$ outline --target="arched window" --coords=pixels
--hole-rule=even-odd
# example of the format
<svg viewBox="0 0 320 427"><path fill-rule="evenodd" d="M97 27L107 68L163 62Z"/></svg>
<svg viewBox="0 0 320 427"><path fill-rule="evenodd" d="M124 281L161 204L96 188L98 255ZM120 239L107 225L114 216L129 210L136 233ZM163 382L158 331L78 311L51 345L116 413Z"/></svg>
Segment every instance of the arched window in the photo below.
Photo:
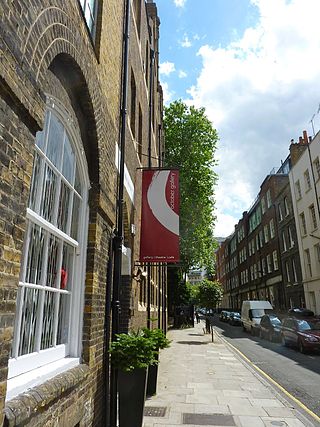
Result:
<svg viewBox="0 0 320 427"><path fill-rule="evenodd" d="M9 367L9 379L50 363L63 365L63 361L79 363L81 326L82 322L88 211L87 203L89 184L87 168L79 134L66 110L54 98L49 98L43 131L37 134L31 187L27 212L27 224L21 266L13 346Z"/></svg>
<svg viewBox="0 0 320 427"><path fill-rule="evenodd" d="M97 9L97 5L98 1L96 0L80 0L80 4L83 11L84 17L87 24L89 30L93 38L94 38L96 29Z"/></svg>

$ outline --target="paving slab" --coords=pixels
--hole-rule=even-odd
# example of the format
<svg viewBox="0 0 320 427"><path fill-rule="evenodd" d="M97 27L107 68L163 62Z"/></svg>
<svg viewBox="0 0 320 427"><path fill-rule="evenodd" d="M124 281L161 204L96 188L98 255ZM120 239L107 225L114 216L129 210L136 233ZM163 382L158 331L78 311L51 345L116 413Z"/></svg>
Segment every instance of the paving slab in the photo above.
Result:
<svg viewBox="0 0 320 427"><path fill-rule="evenodd" d="M143 427L175 427L179 426L192 427L225 427L229 425L240 427L307 427L320 425L310 423L299 408L295 408L270 384L257 372L251 367L222 339L216 333L213 343L210 335L203 332L204 323L200 323L191 328L168 331L168 337L172 342L170 347L161 351L158 377L157 394L146 400L146 407L166 407L165 417L145 416Z"/></svg>

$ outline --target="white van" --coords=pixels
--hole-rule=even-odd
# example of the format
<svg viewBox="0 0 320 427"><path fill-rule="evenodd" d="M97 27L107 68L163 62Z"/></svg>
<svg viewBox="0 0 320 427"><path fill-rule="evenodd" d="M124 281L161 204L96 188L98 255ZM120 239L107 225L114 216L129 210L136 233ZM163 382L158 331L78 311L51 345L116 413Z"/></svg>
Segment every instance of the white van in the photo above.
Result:
<svg viewBox="0 0 320 427"><path fill-rule="evenodd" d="M255 300L251 301L243 301L242 305L241 314L241 319L244 331L249 331L254 336L258 331L258 330L262 315L272 312L273 308L269 301L264 301Z"/></svg>

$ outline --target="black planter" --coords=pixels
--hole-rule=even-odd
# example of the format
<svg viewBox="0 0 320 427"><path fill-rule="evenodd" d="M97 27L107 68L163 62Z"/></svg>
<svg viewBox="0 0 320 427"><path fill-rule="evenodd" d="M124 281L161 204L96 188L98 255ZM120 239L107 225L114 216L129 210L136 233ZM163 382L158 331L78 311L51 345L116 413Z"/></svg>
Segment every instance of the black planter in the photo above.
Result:
<svg viewBox="0 0 320 427"><path fill-rule="evenodd" d="M136 369L131 372L126 372L119 370L118 377L119 403L119 427L142 427L143 421L144 404L146 395L147 373L147 368L145 369Z"/></svg>
<svg viewBox="0 0 320 427"><path fill-rule="evenodd" d="M146 396L148 397L152 396L156 394L157 384L158 368L158 364L154 365L151 365L148 367L147 384ZM158 360L158 354L155 358Z"/></svg>

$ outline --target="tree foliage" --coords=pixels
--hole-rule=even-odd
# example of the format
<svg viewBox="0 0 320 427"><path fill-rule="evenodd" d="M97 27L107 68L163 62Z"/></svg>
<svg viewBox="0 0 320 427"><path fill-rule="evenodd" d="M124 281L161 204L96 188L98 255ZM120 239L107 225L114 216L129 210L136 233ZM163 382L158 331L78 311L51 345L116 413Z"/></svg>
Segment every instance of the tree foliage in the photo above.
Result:
<svg viewBox="0 0 320 427"><path fill-rule="evenodd" d="M214 309L218 303L222 300L223 290L221 284L217 281L210 281L205 279L198 285L197 300L197 304L201 307L209 309Z"/></svg>
<svg viewBox="0 0 320 427"><path fill-rule="evenodd" d="M180 173L180 245L181 261L184 271L188 271L191 266L204 266L210 269L212 267L215 244L213 233L214 215L214 186L216 182L216 175L212 167L216 164L214 157L218 135L212 124L205 114L205 108L189 107L180 100L172 102L169 107L165 108L164 123L166 147L166 166L171 167L179 167Z"/></svg>

